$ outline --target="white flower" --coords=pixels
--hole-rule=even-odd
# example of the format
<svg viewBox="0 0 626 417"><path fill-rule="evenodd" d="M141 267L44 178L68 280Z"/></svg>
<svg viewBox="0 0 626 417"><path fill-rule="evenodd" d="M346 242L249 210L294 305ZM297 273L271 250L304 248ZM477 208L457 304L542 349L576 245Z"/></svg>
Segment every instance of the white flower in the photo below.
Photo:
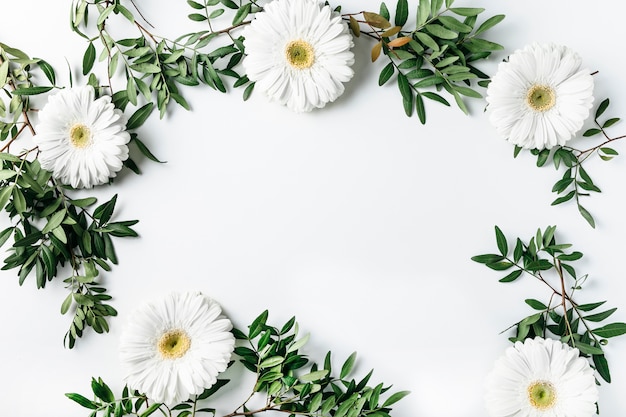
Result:
<svg viewBox="0 0 626 417"><path fill-rule="evenodd" d="M579 351L559 341L550 339L535 338L516 343L507 349L504 356L497 361L494 369L487 379L487 387L486 404L489 415L493 417L589 417L595 414L598 391L595 383L594 372L587 359L579 356Z"/></svg>
<svg viewBox="0 0 626 417"><path fill-rule="evenodd" d="M39 160L43 169L51 171L54 177L75 188L89 188L107 182L121 170L123 163L128 157L128 143L130 139L122 112L114 107L109 96L105 96L95 99L94 89L90 86L67 89L49 97L48 102L40 112L34 140L39 149Z"/></svg>
<svg viewBox="0 0 626 417"><path fill-rule="evenodd" d="M528 149L549 149L557 145L562 146L582 127L589 114L593 101L593 78L588 69L581 69L581 57L568 47L551 44L532 44L512 54L507 62L501 63L487 90L488 111L490 120L500 134L513 144Z"/></svg>
<svg viewBox="0 0 626 417"><path fill-rule="evenodd" d="M122 335L120 349L121 362L125 373L125 381L131 389L140 391L155 401L171 405L184 401L210 387L216 382L217 375L226 369L234 348L234 335L229 331L233 328L230 320L223 316L219 305L203 294L197 293L173 293L158 301L144 305L133 314L132 320Z"/></svg>
<svg viewBox="0 0 626 417"><path fill-rule="evenodd" d="M333 101L343 93L344 89L343 83L347 82L353 77L353 71L350 67L354 62L354 56L350 49L353 45L352 38L340 15L333 12L329 6L325 6L317 0L274 0L265 6L264 11L257 13L251 24L244 29L245 45L247 55L243 63L249 79L256 82L256 88L266 93L272 101L276 101L294 111L299 112L310 111L314 108L320 108Z"/></svg>

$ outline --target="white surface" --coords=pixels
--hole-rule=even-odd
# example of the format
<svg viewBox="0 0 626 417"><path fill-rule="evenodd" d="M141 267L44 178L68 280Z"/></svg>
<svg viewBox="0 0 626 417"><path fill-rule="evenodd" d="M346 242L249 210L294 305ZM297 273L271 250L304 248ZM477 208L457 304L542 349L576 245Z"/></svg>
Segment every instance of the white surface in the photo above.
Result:
<svg viewBox="0 0 626 417"><path fill-rule="evenodd" d="M557 223L559 238L586 254L579 270L592 274L580 301L607 300L618 309L615 321L626 321L626 285L622 277L625 164L623 156L610 163L591 162L589 170L604 192L585 203L597 219L597 230L590 229L571 204L552 208L551 186L560 176L551 168L538 169L528 154L513 160L511 146L498 138L482 113L484 101L472 100L470 118L455 109L428 103L428 125L405 117L396 85L377 86L378 74L384 63L369 64L369 40L355 41L356 75L343 97L323 110L299 116L266 101L258 92L249 102L241 102L241 90L225 96L208 89L184 90L194 111L173 110L162 122L153 116L140 132L141 138L168 164L142 163L143 176L125 174L114 186L98 191L102 199L119 192L118 219L139 219L140 238L115 241L120 264L104 278L120 316L111 320L111 332L103 336L88 332L72 351L62 348L62 338L70 322L57 312L66 293L60 279L38 292L31 278L20 288L14 271L0 272L0 313L3 336L0 346L0 397L3 415L15 417L41 415L86 416L89 412L63 397L65 392L89 393L90 377L100 376L118 392L123 385L117 359L118 337L134 306L176 289L202 290L220 302L237 327L244 327L265 308L270 309L270 322L279 325L295 314L303 331L313 335L305 352L319 361L330 348L339 362L355 351L359 351L358 376L375 367L373 382L393 383L396 390L411 390L412 394L394 407L394 417L425 416L453 417L484 416L483 383L495 360L510 343L499 332L530 312L522 299L549 297L544 288L529 280L502 286L498 274L470 261L470 256L495 250L493 224L499 224L508 236L530 237L537 228ZM623 36L622 3L614 0L590 8L588 2L565 0L542 1L457 0L459 6L484 6L489 14L507 13L507 19L487 35L507 48L480 67L493 74L499 59L533 41L553 41L567 44L581 54L588 68L600 71L596 78L596 99L612 96L611 116L626 116L626 86L621 49ZM68 30L69 2L33 1L3 2L2 41L51 62L66 82L65 57L77 67L86 43ZM626 407L626 342L618 338L607 347L614 383L600 386L601 416L619 415ZM174 35L199 28L185 18L190 11L184 1L140 0L157 32ZM218 412L229 412L249 390L244 385L219 398ZM376 0L345 0L342 11L378 10ZM612 130L622 135L623 123Z"/></svg>

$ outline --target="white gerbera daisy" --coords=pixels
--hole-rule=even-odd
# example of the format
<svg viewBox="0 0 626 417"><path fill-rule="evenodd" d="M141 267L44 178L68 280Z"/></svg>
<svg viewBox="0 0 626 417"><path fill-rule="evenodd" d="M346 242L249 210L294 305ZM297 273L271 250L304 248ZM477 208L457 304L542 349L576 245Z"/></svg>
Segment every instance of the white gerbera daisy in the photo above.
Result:
<svg viewBox="0 0 626 417"><path fill-rule="evenodd" d="M234 335L229 331L233 328L230 320L223 316L220 306L210 298L200 293L173 293L158 301L143 306L133 314L132 320L121 336L120 354L126 382L130 388L143 393L152 400L170 405L182 402L210 387L216 382L218 374L226 369L234 348Z"/></svg>
<svg viewBox="0 0 626 417"><path fill-rule="evenodd" d="M516 343L507 349L504 356L497 361L494 369L487 379L486 405L489 415L493 417L589 417L595 414L598 391L595 383L594 372L587 359L579 356L579 351L559 341L550 339L535 338Z"/></svg>
<svg viewBox="0 0 626 417"><path fill-rule="evenodd" d="M351 66L354 62L354 56L350 49L353 44L347 25L342 22L341 16L317 0L274 0L267 5L244 30L246 54L243 64L249 79L256 82L256 88L266 93L271 101L276 101L294 111L303 112L322 107L338 98L344 91L343 83L348 82L354 74Z"/></svg>
<svg viewBox="0 0 626 417"><path fill-rule="evenodd" d="M75 188L89 188L106 182L120 171L129 153L127 145L131 138L126 129L126 124L123 114L119 109L115 109L110 96L102 96L96 100L93 87L85 86L77 88L67 89L49 97L48 102L40 112L34 140L39 150L39 160L43 169L51 171L54 177Z"/></svg>
<svg viewBox="0 0 626 417"><path fill-rule="evenodd" d="M584 121L588 118L593 101L593 78L588 69L581 69L581 59L578 54L566 47L553 44L532 44L512 54L507 62L501 63L487 90L488 111L490 120L500 134L513 144L528 149L549 149L557 145L562 146L578 131L582 128Z"/></svg>

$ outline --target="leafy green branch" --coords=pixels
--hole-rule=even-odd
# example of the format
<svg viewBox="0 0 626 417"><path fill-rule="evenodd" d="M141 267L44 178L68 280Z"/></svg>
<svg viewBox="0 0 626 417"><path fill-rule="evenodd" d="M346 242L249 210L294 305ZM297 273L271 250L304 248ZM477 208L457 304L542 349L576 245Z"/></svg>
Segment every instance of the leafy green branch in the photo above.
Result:
<svg viewBox="0 0 626 417"><path fill-rule="evenodd" d="M601 136L602 140L594 146L584 149L579 149L568 145L555 147L551 149L544 149L540 151L536 149L530 150L531 154L537 157L537 166L541 167L552 161L556 170L564 168L563 176L554 185L551 191L560 196L553 201L551 205L558 205L570 201L574 201L582 217L588 222L591 227L595 228L595 219L591 214L581 203L581 197L586 197L594 193L600 193L601 189L596 185L587 171L583 167L583 163L595 154L605 161L609 161L619 154L616 150L608 146L614 142L626 138L626 134L613 137L608 134L607 129L619 122L621 118L611 118L601 121L600 119L609 106L610 102L608 98L601 102L595 112L594 121L595 127L586 130L582 133L582 137L587 138ZM516 145L514 152L514 157L518 156L522 149Z"/></svg>
<svg viewBox="0 0 626 417"><path fill-rule="evenodd" d="M533 298L524 300L536 312L522 319L508 329L515 328L515 335L508 340L514 342L536 337L546 338L551 335L579 350L581 356L591 358L595 369L604 381L611 382L609 368L603 348L610 338L626 334L626 323L614 322L597 327L614 313L618 309L612 308L598 313L588 314L604 305L606 301L581 304L574 300L574 293L581 289L588 277L587 275L579 276L572 263L582 258L584 254L577 251L567 252L572 245L557 243L555 236L556 226L549 226L544 230L538 229L535 235L526 243L519 238L515 238L515 244L511 252L507 238L497 225L495 230L498 253L485 254L472 257L473 261L483 264L495 271L509 271L499 281L505 283L512 282L523 276L530 276L548 287L550 294L547 304ZM551 273L554 278L547 277Z"/></svg>
<svg viewBox="0 0 626 417"><path fill-rule="evenodd" d="M350 377L356 361L356 352L349 356L343 363L338 373L333 371L331 351L326 354L323 364L311 363L301 350L309 340L309 334L298 338L298 324L293 317L280 328L267 325L268 312L264 311L250 325L247 332L235 329L233 333L241 345L234 349L243 367L256 375L255 383L250 393L238 407L223 417L252 416L267 412L278 412L292 416L299 415L313 417L389 417L392 405L408 395L408 391L399 391L386 396L390 388L381 383L373 387L367 386L374 370L358 381ZM148 399L139 392L131 393L128 387L124 388L121 397L116 399L108 386L99 378L92 380L93 401L77 393L67 393L67 397L91 411L90 417L102 415L119 417L129 415L146 417L158 411L167 417L194 417L201 413L215 414L215 409L204 403L230 380L218 379L216 384L194 398L171 407L158 403L149 404ZM264 405L259 408L252 408L247 405L256 396L265 397Z"/></svg>
<svg viewBox="0 0 626 417"><path fill-rule="evenodd" d="M138 235L132 228L138 221L112 221L118 196L92 209L97 202L96 197L72 198L72 188L60 185L48 171L42 169L37 158L38 148L12 152L17 139L25 133L37 134L29 116L36 111L31 105L31 97L47 93L56 88L56 73L48 63L40 59L32 59L19 50L0 43L0 86L9 106L0 98L0 116L4 119L0 140L5 142L0 151L0 209L8 213L11 225L0 232L0 247L11 241L2 270L16 269L20 286L33 274L37 288L44 289L47 283L70 270L70 276L64 280L69 293L61 305L61 314L73 313L73 318L65 339L66 346L72 348L88 326L100 334L109 330L107 318L118 314L107 302L112 298L97 280L101 271L111 271L111 264L118 264L112 237L134 237ZM43 75L50 85L38 86L33 80ZM141 116L133 115L129 121L137 127L142 123Z"/></svg>
<svg viewBox="0 0 626 417"><path fill-rule="evenodd" d="M472 87L471 80L480 80L477 85L485 87L489 77L473 65L475 62L488 57L495 51L503 49L501 45L478 37L504 19L504 15L497 15L489 18L476 28L478 17L485 10L481 8L452 7L453 0L420 0L418 4L415 30L404 30L409 14L408 0L397 0L393 26L390 20L390 14L385 2L381 4L379 13L365 12L344 15L344 19L348 21L353 34L357 37L363 34L377 41L372 50L371 57L374 62L383 54L390 61L382 70L379 77L379 85L384 85L395 75L407 116L412 116L415 112L423 125L426 121L425 98L449 106L448 100L438 93L444 90L453 96L458 107L467 114L468 110L463 97L482 98L481 94ZM423 90L433 88L438 92ZM463 17L462 21L455 16Z"/></svg>
<svg viewBox="0 0 626 417"><path fill-rule="evenodd" d="M234 87L247 86L243 98L249 97L253 87L246 76L239 73L234 69L244 56L243 38L233 36L235 30L249 23L244 19L262 9L253 2L242 2L238 4L230 0L207 0L202 3L190 0L186 3L195 11L188 16L193 22L208 22L209 29L183 35L173 40L155 34L137 19L130 9L134 7L143 19L133 1L131 7L124 6L122 1L97 0L91 3L86 0L75 0L72 7L72 29L87 41L88 45L83 56L83 74L87 76L92 70L98 53L94 44L97 39L102 46L98 59L107 61L108 86L117 107L123 109L130 103L136 107L141 100L156 105L162 118L172 101L188 110L190 106L182 94L181 87L204 85L224 93L228 90L224 77L232 78ZM106 28L108 21L117 15L138 31L138 37L115 40ZM231 27L214 29L213 20L223 15L228 10L233 14ZM121 65L126 87L117 90L113 88L112 79L118 72ZM221 41L216 48L210 48L211 42L221 35L228 36L230 43L225 44ZM96 14L95 35L86 34L94 25L88 16L93 8Z"/></svg>

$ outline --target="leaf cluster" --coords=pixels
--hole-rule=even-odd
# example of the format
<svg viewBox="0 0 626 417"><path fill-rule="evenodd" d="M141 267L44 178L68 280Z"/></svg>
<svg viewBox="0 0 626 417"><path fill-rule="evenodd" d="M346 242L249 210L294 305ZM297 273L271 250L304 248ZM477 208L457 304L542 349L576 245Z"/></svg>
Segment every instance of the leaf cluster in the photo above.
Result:
<svg viewBox="0 0 626 417"><path fill-rule="evenodd" d="M379 417L388 417L391 410L390 406L407 395L408 391L399 391L382 400L381 396L390 389L381 383L373 387L368 386L373 370L358 382L350 377L356 360L356 352L349 356L336 374L333 370L330 350L321 364L313 363L299 351L309 341L309 335L298 338L298 326L294 317L280 328L270 326L266 323L269 313L265 311L249 326L247 334L238 330L234 332L237 339L247 342L248 346L237 347L235 351L241 358L241 363L248 369L257 374L257 380L253 391L267 395L267 410L278 410L296 415L346 417L374 416Z"/></svg>
<svg viewBox="0 0 626 417"><path fill-rule="evenodd" d="M32 58L22 51L0 42L0 95L0 143L9 139L9 144L18 137L27 126L22 119L25 117L25 113L30 107L30 96L47 92L53 89L56 81L56 75L54 70L44 59ZM38 75L43 75L50 82L50 86L37 86L32 82L36 71Z"/></svg>
<svg viewBox="0 0 626 417"><path fill-rule="evenodd" d="M603 161L609 161L619 154L614 148L608 146L611 142L625 138L624 136L610 137L606 130L620 121L620 118L613 117L601 121L600 119L609 106L611 100L607 98L600 103L595 112L594 121L595 127L585 130L582 134L582 138L602 137L602 142L587 149L579 149L569 146L557 146L550 149L533 149L529 152L537 158L536 165L542 167L551 162L556 170L564 169L563 176L552 186L552 191L559 196L550 205L558 205L570 201L574 201L581 215L591 227L595 228L595 219L591 214L581 203L580 198L589 196L593 193L600 193L601 189L596 185L587 171L583 167L583 163L590 157L596 153ZM523 148L516 146L514 150L514 157L518 156Z"/></svg>
<svg viewBox="0 0 626 417"><path fill-rule="evenodd" d="M67 346L73 347L77 338L81 337L86 326L100 333L109 331L106 317L117 315L115 309L106 303L111 298L97 281L100 270L111 271L111 264L118 264L112 237L134 237L138 235L132 228L138 221L112 221L117 199L116 195L106 202L92 209L97 201L94 197L73 200L52 178L50 172L41 169L38 160L28 161L25 155L21 158L8 153L0 153L2 168L0 172L0 210L4 209L13 220L13 224L0 232L0 245L5 245L12 237L12 244L4 261L3 270L17 269L21 286L29 275L34 275L37 288L44 288L45 284L64 272L66 265L72 271L71 276L64 280L70 292L62 304L61 313L65 314L73 309L74 317L66 338Z"/></svg>
<svg viewBox="0 0 626 417"><path fill-rule="evenodd" d="M538 229L535 235L526 244L521 238L516 238L513 250L509 250L509 242L499 227L495 226L495 230L498 253L485 254L472 257L473 261L480 263L496 271L507 271L505 276L499 280L505 283L514 281L524 275L530 276L548 286L551 292L547 303L534 299L526 299L525 303L536 311L514 324L515 335L508 340L514 342L536 337L553 337L578 349L581 356L591 358L594 367L603 380L610 383L611 379L608 365L603 348L610 338L626 334L626 323L621 322L603 323L618 309L614 308L597 312L593 312L604 305L606 301L595 302L580 304L573 299L574 292L581 289L588 275L579 276L572 263L583 257L583 253L576 251L569 252L571 244L558 243L555 236L556 226L549 226L544 230ZM548 273L557 278L556 284L547 278Z"/></svg>
<svg viewBox="0 0 626 417"><path fill-rule="evenodd" d="M398 0L392 25L388 8L383 1L379 13L363 12L363 20L359 21L352 15L349 16L350 28L355 36L365 34L377 40L372 50L372 61L376 61L382 53L389 61L379 75L379 85L385 85L395 74L397 84L401 94L405 113L411 117L415 112L423 125L426 121L425 99L431 100L449 106L450 102L439 93L444 90L453 97L458 107L467 114L468 110L463 97L481 98L482 94L476 90L472 82L477 81L479 86L486 86L489 77L476 67L475 63L490 56L495 51L503 49L501 45L481 37L482 34L496 25L504 19L504 15L494 15L477 26L479 15L485 11L481 8L452 7L453 0L420 0L416 12L416 27L412 30L406 30L405 26L409 16L408 0ZM370 31L362 31L361 25L369 26Z"/></svg>
<svg viewBox="0 0 626 417"><path fill-rule="evenodd" d="M181 92L181 87L204 85L224 93L228 90L225 77L233 78L233 87L247 86L244 98L248 97L253 87L246 76L238 73L234 68L244 56L243 38L231 36L231 31L249 22L243 20L250 14L261 9L250 2L240 5L228 0L206 0L201 3L189 0L188 5L195 11L188 16L192 21L208 23L208 29L183 35L173 40L151 33L135 14L120 2L76 0L73 5L72 16L72 29L87 40L87 47L83 56L83 74L87 76L92 70L96 59L107 62L107 74L115 105L124 110L128 104L137 106L144 102L155 105L162 118L165 114L169 104L174 102L188 110L190 106ZM106 28L107 21L116 16L138 29L138 36L116 40ZM213 20L223 15L226 10L233 14L233 26L215 31L212 26ZM114 90L112 78L120 72L124 75L125 88ZM85 34L95 24L89 18L90 14L96 14L95 25L97 34L93 36ZM223 39L228 38L230 42L211 42L219 37ZM100 53L95 45L100 43Z"/></svg>

